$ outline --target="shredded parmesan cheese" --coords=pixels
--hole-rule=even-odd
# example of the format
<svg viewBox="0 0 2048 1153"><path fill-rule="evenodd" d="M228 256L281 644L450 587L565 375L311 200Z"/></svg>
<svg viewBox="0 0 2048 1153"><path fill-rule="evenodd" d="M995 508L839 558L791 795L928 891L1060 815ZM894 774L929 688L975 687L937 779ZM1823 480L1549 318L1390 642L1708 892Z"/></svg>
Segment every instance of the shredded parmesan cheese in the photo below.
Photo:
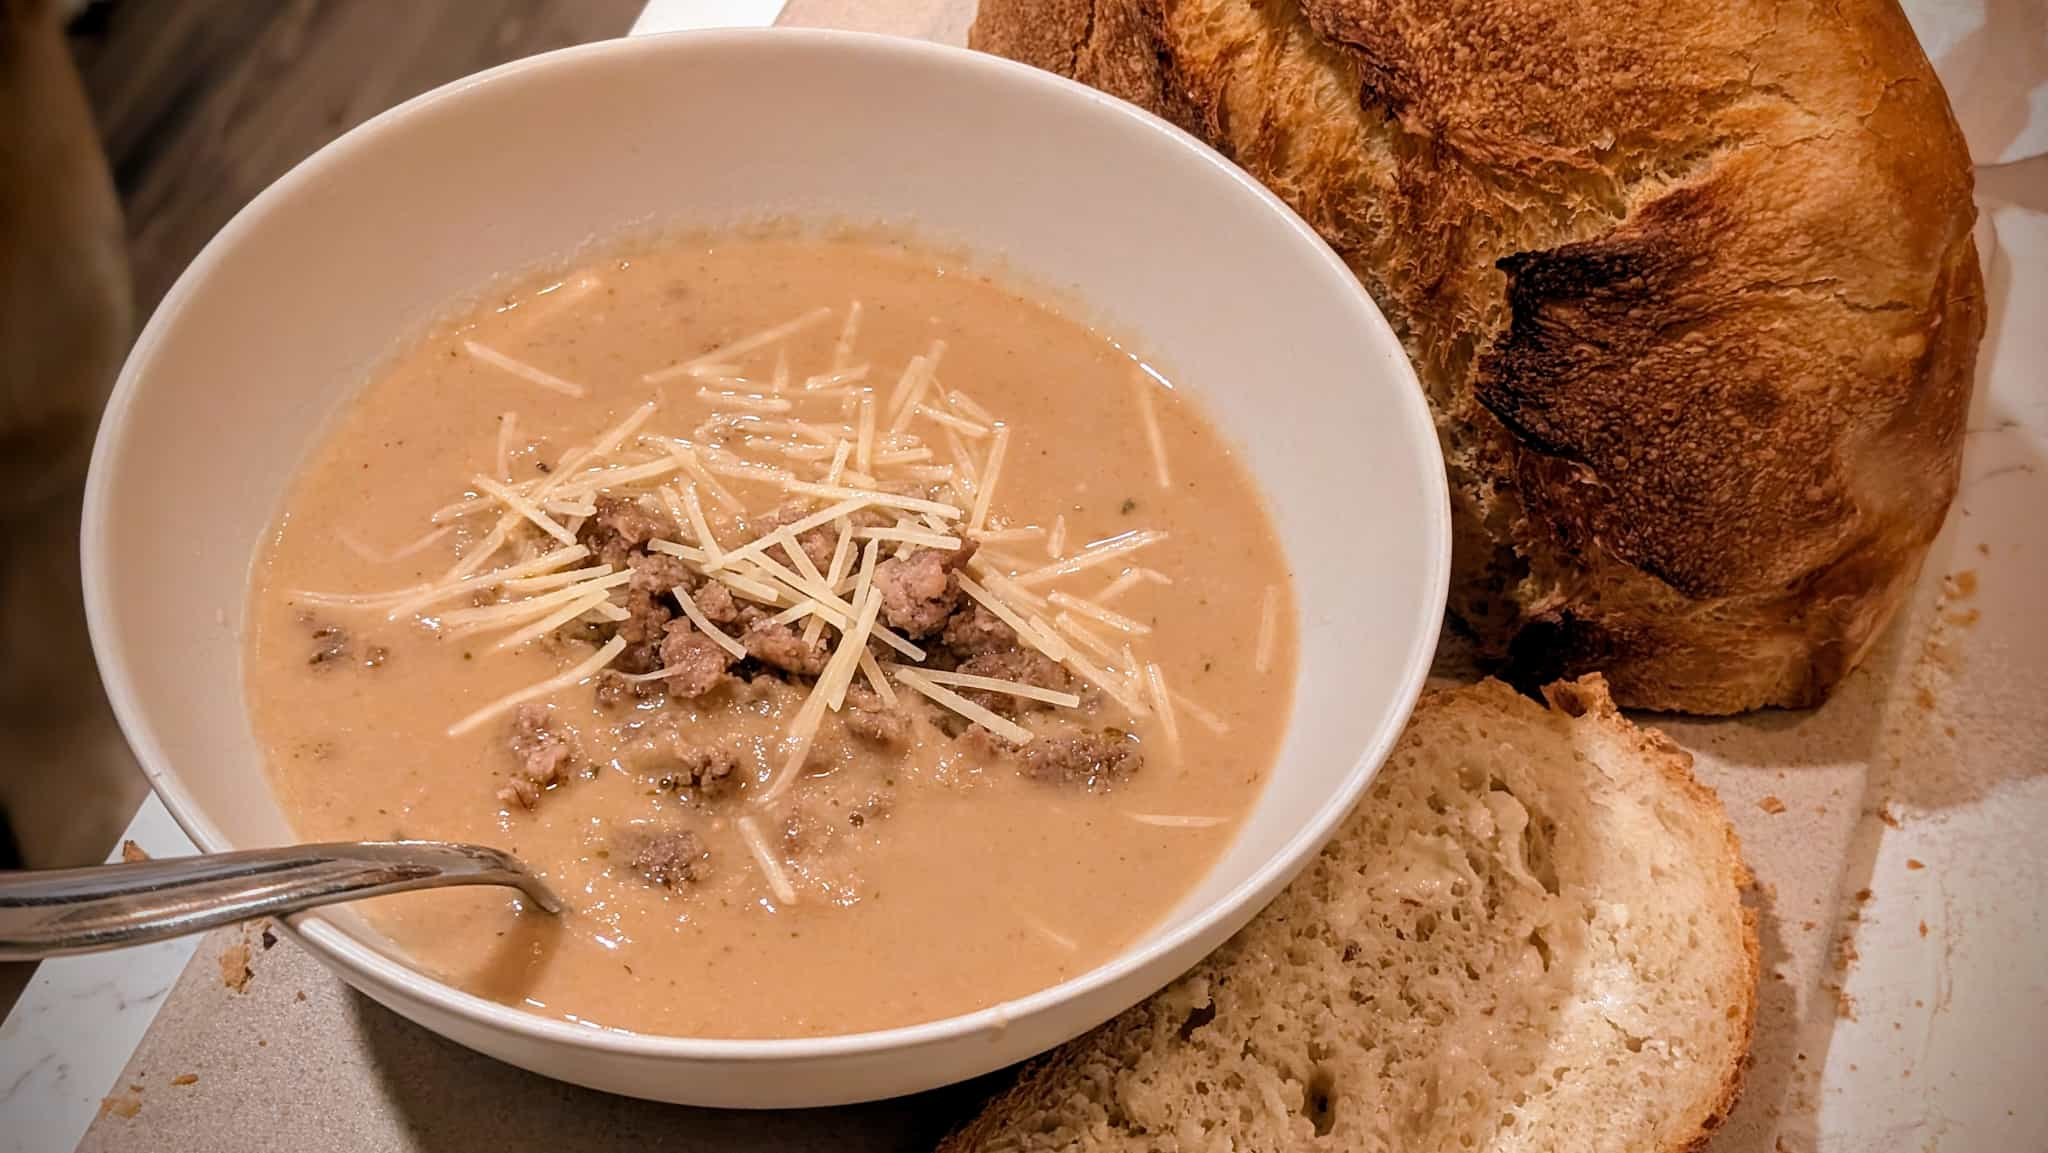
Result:
<svg viewBox="0 0 2048 1153"><path fill-rule="evenodd" d="M920 512L933 512L948 518L956 519L963 515L963 510L955 505L892 493L811 483L792 478L782 483L784 490L817 497L841 500L861 499L868 503Z"/></svg>
<svg viewBox="0 0 2048 1153"><path fill-rule="evenodd" d="M1066 559L1016 576L1018 583L1027 585L1040 583L1085 570L1107 562L1117 557L1165 540L1168 534L1159 530L1137 530L1120 534L1092 544Z"/></svg>
<svg viewBox="0 0 2048 1153"><path fill-rule="evenodd" d="M1183 711L1214 734L1223 735L1230 731L1227 723L1180 692L1169 687L1169 694L1173 702Z"/></svg>
<svg viewBox="0 0 2048 1153"><path fill-rule="evenodd" d="M626 646L624 638L614 637L587 660L562 673L506 695L482 707L454 723L446 732L450 737L460 736L530 700L547 695L593 676L611 663Z"/></svg>
<svg viewBox="0 0 2048 1153"><path fill-rule="evenodd" d="M614 570L608 563L577 569L557 572L545 575L511 579L501 583L506 592L528 593L544 591L576 583L596 577L608 575Z"/></svg>
<svg viewBox="0 0 2048 1153"><path fill-rule="evenodd" d="M606 594L601 590L571 601L558 610L502 638L493 645L493 651L514 648L547 635L562 626L590 611L606 604Z"/></svg>
<svg viewBox="0 0 2048 1153"><path fill-rule="evenodd" d="M970 532L978 532L984 525L999 481L1010 438L1010 428L1005 425L997 428L980 482L968 528Z"/></svg>
<svg viewBox="0 0 2048 1153"><path fill-rule="evenodd" d="M509 411L501 414L496 442L495 461L497 475L508 483L511 481L510 468L511 447L515 439L517 413Z"/></svg>
<svg viewBox="0 0 2048 1153"><path fill-rule="evenodd" d="M515 359L473 340L464 340L463 346L470 356L479 361L547 389L575 398L582 398L587 394L583 387L550 374L530 364Z"/></svg>
<svg viewBox="0 0 2048 1153"><path fill-rule="evenodd" d="M646 374L641 378L648 383L660 383L690 373L699 366L730 363L751 352L782 340L830 316L832 310L828 307L819 307L793 319L730 342L681 364Z"/></svg>
<svg viewBox="0 0 2048 1153"><path fill-rule="evenodd" d="M840 440L832 452L830 465L825 475L824 484L838 484L844 475L851 446L848 441Z"/></svg>
<svg viewBox="0 0 2048 1153"><path fill-rule="evenodd" d="M1126 570L1122 573L1096 597L1097 603L1111 601L1144 580L1140 570L1133 568Z"/></svg>
<svg viewBox="0 0 2048 1153"><path fill-rule="evenodd" d="M807 377L802 387L805 392L813 392L863 382L870 373L870 365L863 364L852 368Z"/></svg>
<svg viewBox="0 0 2048 1153"><path fill-rule="evenodd" d="M786 413L793 409L793 401L782 397L734 391L724 391L700 388L696 395L700 400L748 412L771 413Z"/></svg>
<svg viewBox="0 0 2048 1153"><path fill-rule="evenodd" d="M1124 811L1123 815L1137 823L1159 827L1197 829L1218 827L1229 823L1230 818L1217 816L1163 814L1144 813Z"/></svg>
<svg viewBox="0 0 2048 1153"><path fill-rule="evenodd" d="M859 397L857 448L855 459L857 469L863 473L870 472L873 467L873 445L875 434L875 397L872 390L863 390ZM834 483L836 478L826 483Z"/></svg>
<svg viewBox="0 0 2048 1153"><path fill-rule="evenodd" d="M961 537L949 535L941 535L912 528L890 527L864 527L854 531L854 535L860 539L911 543L931 549L949 551L958 549L964 543Z"/></svg>
<svg viewBox="0 0 2048 1153"><path fill-rule="evenodd" d="M959 695L929 679L922 670L915 670L905 666L894 666L895 678L901 683L995 734L1016 744L1028 743L1033 737L1031 731Z"/></svg>
<svg viewBox="0 0 2048 1153"><path fill-rule="evenodd" d="M922 416L971 439L980 439L989 435L991 429L987 426L970 421L919 402L911 407L915 415Z"/></svg>
<svg viewBox="0 0 2048 1153"><path fill-rule="evenodd" d="M697 486L693 483L683 490L683 503L691 526L700 547L704 549L710 564L714 566L720 563L722 552L705 516L697 491Z"/></svg>
<svg viewBox="0 0 2048 1153"><path fill-rule="evenodd" d="M965 417L985 425L994 425L996 420L989 410L977 403L960 389L952 389L945 394L947 403Z"/></svg>
<svg viewBox="0 0 2048 1153"><path fill-rule="evenodd" d="M786 906L796 904L798 896L781 863L775 856L758 824L751 815L740 815L735 822L736 827L778 901Z"/></svg>
<svg viewBox="0 0 2048 1153"><path fill-rule="evenodd" d="M481 474L477 474L472 477L473 484L566 545L573 545L577 542L575 536L524 497L504 485Z"/></svg>
<svg viewBox="0 0 2048 1153"><path fill-rule="evenodd" d="M955 577L961 589L1010 627L1022 641L1055 660L1059 659L1058 655L1023 617L986 588L963 573L958 573Z"/></svg>
<svg viewBox="0 0 2048 1153"><path fill-rule="evenodd" d="M1156 661L1145 665L1145 681L1151 706L1158 715L1170 754L1175 761L1179 761L1181 754L1180 736L1173 703L1161 666Z"/></svg>
<svg viewBox="0 0 2048 1153"><path fill-rule="evenodd" d="M1080 699L1077 695L1044 688L1026 683L997 678L932 670L919 670L921 676L937 684L995 692L1070 708L1080 707Z"/></svg>
<svg viewBox="0 0 2048 1153"><path fill-rule="evenodd" d="M1062 559L1065 555L1068 527L1063 513L1055 516L1052 527L1046 535L1046 548L1049 557L1054 560Z"/></svg>
<svg viewBox="0 0 2048 1153"><path fill-rule="evenodd" d="M631 577L631 572L614 572L533 597L512 601L451 611L441 615L442 625L466 631L495 627L509 627L541 615L553 606L582 598L592 592L611 588L626 583Z"/></svg>
<svg viewBox="0 0 2048 1153"><path fill-rule="evenodd" d="M1267 585L1262 596L1259 629L1255 646L1254 667L1261 675L1270 671L1278 629L1278 588L1274 585Z"/></svg>
<svg viewBox="0 0 2048 1153"><path fill-rule="evenodd" d="M1151 385L1148 376L1141 374L1135 377L1137 403L1147 439L1154 461L1156 480L1160 489L1171 489L1171 483L1168 460L1161 429L1156 415Z"/></svg>
<svg viewBox="0 0 2048 1153"><path fill-rule="evenodd" d="M725 511L736 514L743 512L745 506L706 469L697 454L688 447L671 445L671 453L683 471L689 474L697 485L701 485Z"/></svg>
<svg viewBox="0 0 2048 1153"><path fill-rule="evenodd" d="M748 651L734 639L712 623L685 589L679 587L670 591L694 627L704 634L736 660L745 660Z"/></svg>
<svg viewBox="0 0 2048 1153"><path fill-rule="evenodd" d="M858 333L862 314L862 302L854 299L850 304L832 353L831 366L834 375L845 371L851 359L854 342Z"/></svg>
<svg viewBox="0 0 2048 1153"><path fill-rule="evenodd" d="M1119 631L1135 635L1145 635L1152 631L1151 626L1082 598L1076 597L1056 589L1046 595L1052 604L1092 618Z"/></svg>

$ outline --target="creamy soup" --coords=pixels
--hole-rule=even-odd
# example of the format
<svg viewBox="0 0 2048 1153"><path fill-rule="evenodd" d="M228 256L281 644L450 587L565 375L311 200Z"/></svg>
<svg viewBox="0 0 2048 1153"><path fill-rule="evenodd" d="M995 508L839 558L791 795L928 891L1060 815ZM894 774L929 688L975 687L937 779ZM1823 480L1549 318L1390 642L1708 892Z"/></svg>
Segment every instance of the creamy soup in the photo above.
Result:
<svg viewBox="0 0 2048 1153"><path fill-rule="evenodd" d="M1289 713L1295 652L1286 562L1235 449L1165 378L1102 335L946 256L877 240L749 236L693 239L535 279L439 327L392 362L339 417L306 463L254 568L246 672L252 715L286 811L306 839L447 839L499 845L533 865L572 907L559 919L526 907L510 889L464 889L389 897L363 906L371 922L419 964L462 988L543 1014L633 1031L712 1037L797 1037L898 1026L960 1013L1039 990L1105 961L1159 920L1206 872L1263 786Z"/></svg>

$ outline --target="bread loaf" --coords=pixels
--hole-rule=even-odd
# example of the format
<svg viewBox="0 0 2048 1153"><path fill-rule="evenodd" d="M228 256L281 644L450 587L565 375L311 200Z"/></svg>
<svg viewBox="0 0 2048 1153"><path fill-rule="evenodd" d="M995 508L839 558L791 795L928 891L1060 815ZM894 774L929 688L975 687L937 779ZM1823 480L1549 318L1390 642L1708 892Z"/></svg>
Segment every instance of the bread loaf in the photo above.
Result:
<svg viewBox="0 0 2048 1153"><path fill-rule="evenodd" d="M1893 0L1592 0L1586 3L1480 0L984 0L969 43L1074 77L1161 113L1200 135L1281 195L1347 259L1404 339L1437 414L1457 518L1452 617L1524 682L1603 669L1623 705L1711 714L1818 703L1864 654L1906 594L1952 496L1983 308L1967 153L1940 86Z"/></svg>
<svg viewBox="0 0 2048 1153"><path fill-rule="evenodd" d="M1719 801L1692 780L1684 752L1619 717L1598 678L1551 686L1549 710L1494 682L1426 696L1374 787L1322 855L1241 933L1164 992L1044 1059L942 1146L941 1153L1274 1153L1295 1149L1492 1153L1661 1153L1689 1148L1717 1126L1735 1099L1754 1015L1759 948L1753 918L1739 901L1746 875Z"/></svg>

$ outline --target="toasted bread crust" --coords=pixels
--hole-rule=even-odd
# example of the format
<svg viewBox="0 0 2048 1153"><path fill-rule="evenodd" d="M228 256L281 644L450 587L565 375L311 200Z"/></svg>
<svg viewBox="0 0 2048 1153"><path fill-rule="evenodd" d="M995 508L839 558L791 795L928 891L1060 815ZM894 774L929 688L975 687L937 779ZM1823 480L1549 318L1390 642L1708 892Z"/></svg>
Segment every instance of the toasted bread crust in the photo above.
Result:
<svg viewBox="0 0 2048 1153"><path fill-rule="evenodd" d="M1983 309L1967 153L1936 79L1893 0L1802 6L1619 0L1583 5L1467 0L1452 17L1425 0L1058 0L985 0L970 43L1091 82L1193 129L1282 195L1348 260L1402 334L1441 418L1458 524L1452 613L1526 683L1601 669L1624 706L1713 714L1817 703L1861 658L1906 593L1952 497Z"/></svg>

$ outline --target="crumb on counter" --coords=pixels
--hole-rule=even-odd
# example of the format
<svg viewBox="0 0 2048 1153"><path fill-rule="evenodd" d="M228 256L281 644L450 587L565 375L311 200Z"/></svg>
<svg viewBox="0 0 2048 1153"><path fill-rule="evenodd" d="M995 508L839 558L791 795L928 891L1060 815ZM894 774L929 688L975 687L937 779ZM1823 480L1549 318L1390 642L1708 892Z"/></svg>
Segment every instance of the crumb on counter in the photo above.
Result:
<svg viewBox="0 0 2048 1153"><path fill-rule="evenodd" d="M152 859L149 854L145 851L132 839L123 840L121 848L121 858L124 862L131 863L146 861Z"/></svg>
<svg viewBox="0 0 2048 1153"><path fill-rule="evenodd" d="M246 942L237 942L224 949L219 958L219 967L223 985L232 992L244 993L254 973L249 965L250 951Z"/></svg>
<svg viewBox="0 0 2048 1153"><path fill-rule="evenodd" d="M1767 794L1759 800L1758 807L1767 814L1776 815L1781 814L1787 811L1787 806L1780 798L1773 794Z"/></svg>

